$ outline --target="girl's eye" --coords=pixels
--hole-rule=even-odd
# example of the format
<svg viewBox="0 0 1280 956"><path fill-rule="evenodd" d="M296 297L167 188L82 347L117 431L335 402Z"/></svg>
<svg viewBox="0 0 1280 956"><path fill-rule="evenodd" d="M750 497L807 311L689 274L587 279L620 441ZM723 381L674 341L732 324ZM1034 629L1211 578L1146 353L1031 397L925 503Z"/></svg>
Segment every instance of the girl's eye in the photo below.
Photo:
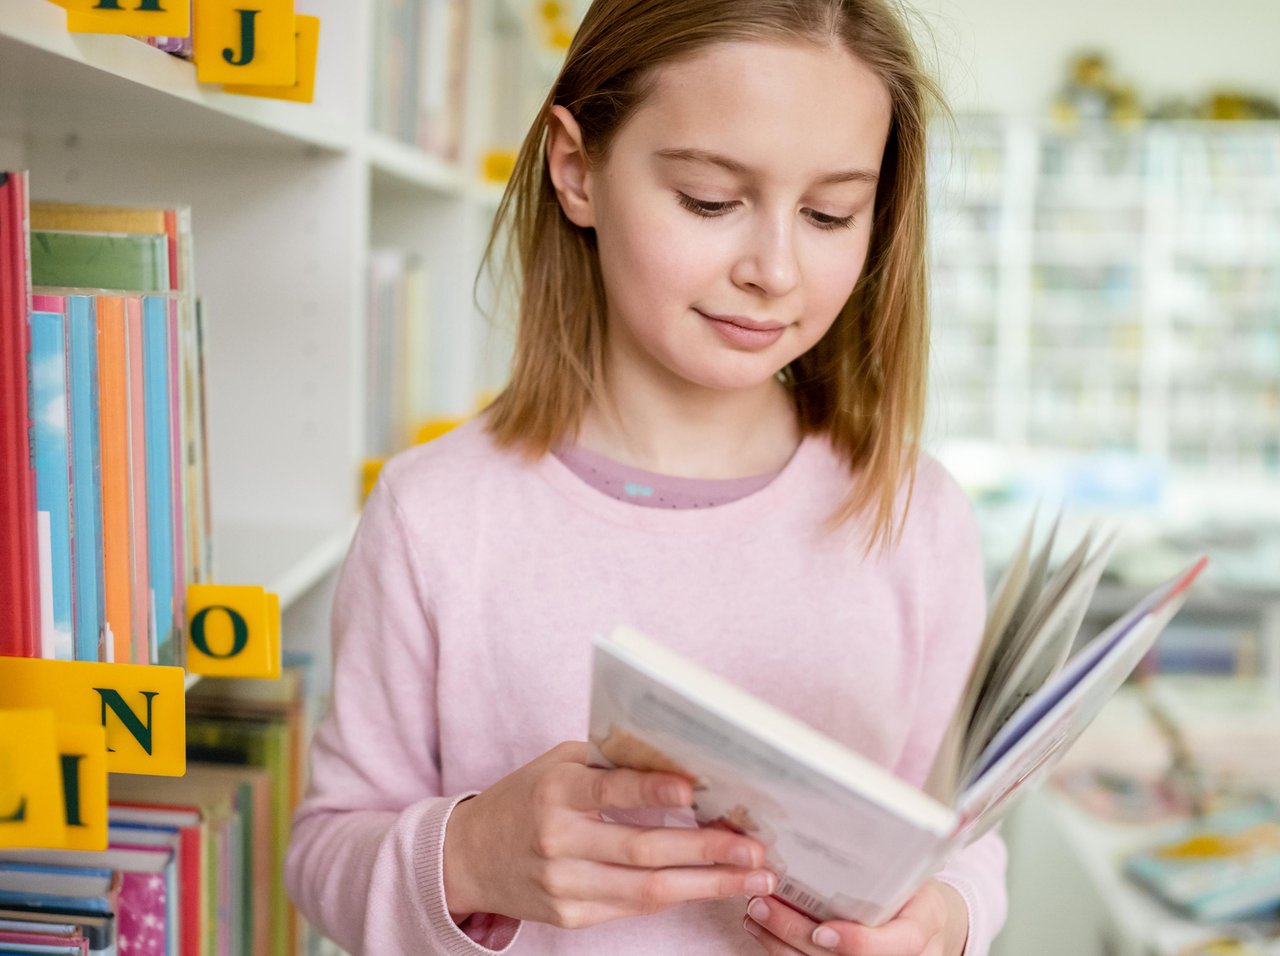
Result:
<svg viewBox="0 0 1280 956"><path fill-rule="evenodd" d="M825 230L832 230L850 228L854 222L854 216L840 217L834 217L812 211L814 221L816 225Z"/></svg>
<svg viewBox="0 0 1280 956"><path fill-rule="evenodd" d="M736 201L715 202L699 200L677 191L678 200L682 206L705 218L716 218L740 204ZM855 217L834 217L810 210L812 220L817 227L826 230L833 230L852 227Z"/></svg>
<svg viewBox="0 0 1280 956"><path fill-rule="evenodd" d="M736 205L736 201L714 202L699 200L677 191L677 196L681 205L699 215L709 218L717 217Z"/></svg>

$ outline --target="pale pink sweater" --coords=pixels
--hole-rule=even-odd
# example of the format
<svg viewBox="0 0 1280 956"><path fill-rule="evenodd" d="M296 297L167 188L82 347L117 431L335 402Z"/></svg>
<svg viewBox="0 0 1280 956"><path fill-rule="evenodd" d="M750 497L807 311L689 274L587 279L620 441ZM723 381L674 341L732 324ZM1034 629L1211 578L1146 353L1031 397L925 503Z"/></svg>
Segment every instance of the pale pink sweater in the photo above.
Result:
<svg viewBox="0 0 1280 956"><path fill-rule="evenodd" d="M443 888L443 836L452 807L464 795L480 791L561 741L585 739L589 704L590 638L624 622L664 642L913 782L922 782L977 646L984 615L984 589L977 523L964 493L937 462L923 455L903 538L891 551L866 558L852 526L826 535L820 525L848 490L850 477L824 437L808 436L773 482L751 495L704 510L640 508L591 488L552 454L533 462L495 447L478 419L435 441L396 456L383 469L342 570L333 612L334 682L331 708L313 740L309 790L295 817L285 873L291 896L309 920L354 955L478 954L509 949L514 953L619 956L759 953L741 926L746 899L700 903L575 931L481 914L458 927L448 915ZM971 925L967 956L982 956L1005 919L1004 849L998 835L988 835L963 852L941 874L968 902Z"/></svg>

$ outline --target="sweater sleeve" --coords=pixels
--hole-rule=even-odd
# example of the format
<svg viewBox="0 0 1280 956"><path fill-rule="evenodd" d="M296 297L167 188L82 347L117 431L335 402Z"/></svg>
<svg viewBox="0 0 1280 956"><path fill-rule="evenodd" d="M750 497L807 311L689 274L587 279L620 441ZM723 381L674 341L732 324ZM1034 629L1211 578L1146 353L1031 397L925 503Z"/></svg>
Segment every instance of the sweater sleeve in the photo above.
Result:
<svg viewBox="0 0 1280 956"><path fill-rule="evenodd" d="M980 535L973 508L959 485L935 462L931 462L927 480L930 497L924 504L931 528L920 566L921 617L920 670L911 729L896 773L918 786L924 781L958 702L981 639L986 614L985 585ZM965 901L969 916L969 937L963 956L985 956L1003 925L1008 906L1004 878L1007 851L996 829L956 854L935 878L955 888Z"/></svg>
<svg viewBox="0 0 1280 956"><path fill-rule="evenodd" d="M521 924L506 917L478 913L459 926L450 918L444 896L443 865L444 836L452 808L468 794L442 795L436 720L436 646L430 606L400 508L385 477L371 494L339 577L332 617L334 678L330 707L312 742L308 790L294 817L284 873L289 894L307 919L352 954L486 954L510 949Z"/></svg>

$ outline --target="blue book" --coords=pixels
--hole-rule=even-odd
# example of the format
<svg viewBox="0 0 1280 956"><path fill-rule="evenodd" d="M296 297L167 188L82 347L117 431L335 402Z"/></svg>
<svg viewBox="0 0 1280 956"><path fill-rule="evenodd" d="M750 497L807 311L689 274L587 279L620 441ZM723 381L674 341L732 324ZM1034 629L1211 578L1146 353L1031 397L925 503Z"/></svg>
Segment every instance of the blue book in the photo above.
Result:
<svg viewBox="0 0 1280 956"><path fill-rule="evenodd" d="M37 912L54 912L66 914L84 913L90 915L110 913L110 900L103 896L74 897L55 894L45 894L22 891L0 890L0 908L27 909Z"/></svg>
<svg viewBox="0 0 1280 956"><path fill-rule="evenodd" d="M73 571L75 584L75 652L77 661L99 661L105 659L101 473L97 363L97 329L95 300L92 296L72 295L67 297L68 353L70 412Z"/></svg>
<svg viewBox="0 0 1280 956"><path fill-rule="evenodd" d="M147 494L148 560L153 616L151 659L158 664L173 665L177 664L174 611L174 535L172 514L171 442L168 321L168 297L149 295L142 299L144 418Z"/></svg>
<svg viewBox="0 0 1280 956"><path fill-rule="evenodd" d="M0 891L28 892L64 896L89 896L106 895L111 889L113 870L99 867L67 866L42 863L0 861Z"/></svg>
<svg viewBox="0 0 1280 956"><path fill-rule="evenodd" d="M61 660L74 660L70 500L66 328L65 317L61 312L37 311L31 315L31 343L30 376L38 536L40 540L42 605L50 606L42 614L42 654Z"/></svg>
<svg viewBox="0 0 1280 956"><path fill-rule="evenodd" d="M1211 922L1274 914L1280 906L1280 806L1264 800L1252 803L1227 807L1194 821L1169 827L1156 837L1156 843L1128 856L1124 864L1127 873L1163 900L1195 920Z"/></svg>

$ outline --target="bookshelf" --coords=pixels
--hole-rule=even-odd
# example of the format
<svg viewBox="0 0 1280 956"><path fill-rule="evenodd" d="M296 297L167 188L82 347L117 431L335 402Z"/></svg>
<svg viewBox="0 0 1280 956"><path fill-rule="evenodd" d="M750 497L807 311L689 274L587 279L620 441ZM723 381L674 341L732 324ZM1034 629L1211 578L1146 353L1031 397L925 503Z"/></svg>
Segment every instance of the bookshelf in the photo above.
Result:
<svg viewBox="0 0 1280 956"><path fill-rule="evenodd" d="M972 118L962 120L955 136L939 130L932 164L934 221L934 440L989 442L1006 449L1130 452L1191 471L1272 472L1280 465L1280 124L1172 122L1064 133L1033 122Z"/></svg>
<svg viewBox="0 0 1280 956"><path fill-rule="evenodd" d="M472 412L478 395L501 384L504 352L472 300L472 282L501 188L479 181L480 155L493 145L511 148L519 116L494 101L498 44L510 62L549 62L536 50L513 59L512 43L533 43L534 33L511 28L522 6L502 0L468 0L464 119L458 160L447 163L371 128L374 5L325 0L298 3L298 11L320 16L322 24L316 99L311 106L236 96L196 84L193 66L127 37L69 34L61 10L46 0L0 0L0 168L30 168L33 198L71 201L188 204L192 207L197 289L206 307L209 441L217 580L263 585L281 596L285 642L327 654L321 606L355 523L364 440L366 284L370 250L388 245L418 254L431 270L431 412L459 416Z"/></svg>

